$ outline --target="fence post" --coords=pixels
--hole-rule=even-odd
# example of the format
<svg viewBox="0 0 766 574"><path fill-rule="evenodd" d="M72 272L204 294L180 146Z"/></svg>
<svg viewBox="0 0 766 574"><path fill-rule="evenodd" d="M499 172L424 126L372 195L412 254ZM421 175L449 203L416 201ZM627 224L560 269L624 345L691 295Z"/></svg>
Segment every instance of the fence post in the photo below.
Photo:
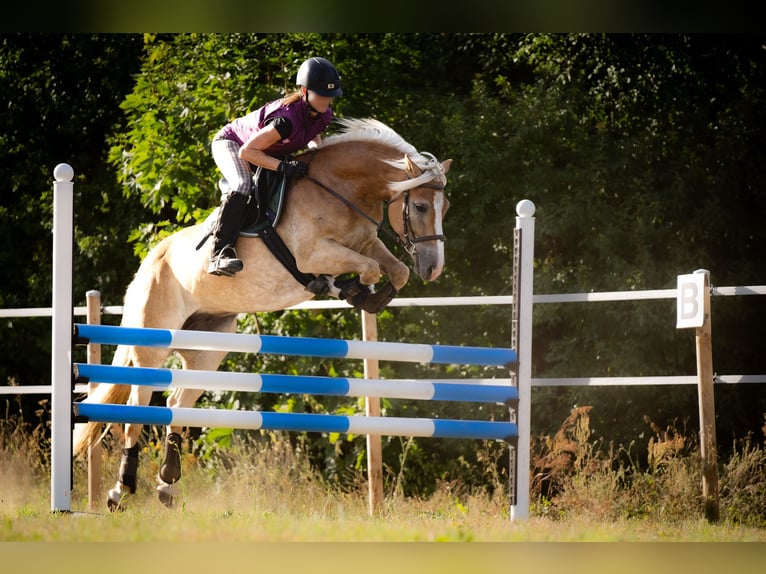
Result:
<svg viewBox="0 0 766 574"><path fill-rule="evenodd" d="M380 509L384 499L382 469L382 448L380 435L367 435L366 441L367 447L368 483L369 511L370 516L375 515ZM377 316L362 310L363 341L377 341ZM364 358L364 375L366 379L379 379L379 361L376 359ZM380 416L380 397L365 397L365 408L367 416Z"/></svg>
<svg viewBox="0 0 766 574"><path fill-rule="evenodd" d="M72 466L71 444L72 440L72 359L71 354L73 331L72 261L74 236L73 213L74 209L73 184L74 171L70 165L63 163L54 168L53 199L53 267L52 290L51 403L51 512L69 512L71 508Z"/></svg>
<svg viewBox="0 0 766 574"><path fill-rule="evenodd" d="M102 449L100 441L89 446L87 454L88 460L88 502L90 511L96 511L102 483ZM99 290L86 291L87 324L101 324L101 299ZM91 364L100 364L102 360L101 351L101 345L97 343L88 343L87 348L87 362ZM96 390L97 383L88 382L88 392L89 396Z"/></svg>
<svg viewBox="0 0 766 574"><path fill-rule="evenodd" d="M716 430L715 419L714 392L714 376L712 354L712 334L709 271L705 270L697 270L694 274L704 274L703 305L704 320L701 327L697 327L695 336L696 344L698 382L700 433L700 444L702 464L702 485L705 517L711 522L717 522L720 517L717 460Z"/></svg>

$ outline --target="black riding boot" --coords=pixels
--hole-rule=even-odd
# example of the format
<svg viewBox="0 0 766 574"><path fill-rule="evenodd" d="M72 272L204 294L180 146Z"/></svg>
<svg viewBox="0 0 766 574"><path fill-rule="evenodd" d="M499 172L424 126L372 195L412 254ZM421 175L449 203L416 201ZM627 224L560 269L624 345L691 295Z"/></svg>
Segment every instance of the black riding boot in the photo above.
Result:
<svg viewBox="0 0 766 574"><path fill-rule="evenodd" d="M223 200L220 207L217 221L212 233L213 237L213 246L208 269L208 274L232 276L243 269L243 262L238 258L234 247L246 215L246 207L250 198L242 194L233 193L226 196Z"/></svg>

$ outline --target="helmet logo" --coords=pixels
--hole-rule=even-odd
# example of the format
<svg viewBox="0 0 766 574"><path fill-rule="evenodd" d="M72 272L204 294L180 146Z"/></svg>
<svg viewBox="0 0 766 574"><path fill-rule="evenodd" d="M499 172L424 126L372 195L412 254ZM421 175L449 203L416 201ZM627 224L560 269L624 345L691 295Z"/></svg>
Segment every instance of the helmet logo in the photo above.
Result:
<svg viewBox="0 0 766 574"><path fill-rule="evenodd" d="M335 84L333 83L328 83L327 88L329 89L333 89L335 88Z"/></svg>

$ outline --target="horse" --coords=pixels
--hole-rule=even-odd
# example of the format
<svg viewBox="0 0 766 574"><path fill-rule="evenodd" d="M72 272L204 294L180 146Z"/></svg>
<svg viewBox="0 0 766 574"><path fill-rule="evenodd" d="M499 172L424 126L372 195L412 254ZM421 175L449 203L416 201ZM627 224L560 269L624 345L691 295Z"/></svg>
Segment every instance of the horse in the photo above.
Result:
<svg viewBox="0 0 766 574"><path fill-rule="evenodd" d="M420 152L388 126L375 119L336 119L340 131L324 138L319 146L304 153L309 161L308 175L293 182L287 190L276 229L300 272L320 278L323 289L307 288L269 251L262 236L240 236L236 245L245 268L233 277L208 274L209 249L198 248L204 233L201 223L178 230L154 246L144 258L125 293L121 326L235 333L238 314L281 311L321 294L344 299L372 313L384 308L409 280L410 268L390 251L379 236L386 215L394 238L410 257L414 272L425 281L434 281L445 266L443 220L449 206L444 190L452 159L441 162L428 152ZM122 510L137 487L138 451L142 424L125 424L119 479L106 497L109 510ZM181 478L180 452L182 427L166 427L163 462L158 473L158 498L168 507L173 506L173 487ZM138 405L149 404L152 388L121 384L102 383L83 402ZM171 350L120 344L115 351L112 365L143 367L161 367ZM175 350L183 369L216 370L227 353L223 351ZM77 423L73 435L73 454L78 457L107 433L99 423ZM175 389L167 395L167 407L192 407L205 390ZM335 279L349 276L357 278L356 288ZM373 288L387 276L380 289Z"/></svg>

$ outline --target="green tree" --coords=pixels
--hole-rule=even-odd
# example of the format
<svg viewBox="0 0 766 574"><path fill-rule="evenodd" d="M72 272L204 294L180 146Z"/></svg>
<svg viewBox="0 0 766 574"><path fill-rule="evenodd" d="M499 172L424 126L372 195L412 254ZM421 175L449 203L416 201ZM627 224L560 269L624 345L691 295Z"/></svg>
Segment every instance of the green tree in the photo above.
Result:
<svg viewBox="0 0 766 574"><path fill-rule="evenodd" d="M499 75L477 84L486 95L491 127L483 130L508 142L496 159L505 163L483 166L475 174L505 173L520 197L529 197L538 204L536 293L674 287L675 276L702 267L710 268L717 285L757 281L766 240L758 221L764 210L761 146L763 135L763 53L761 37L662 35L542 35L524 36L508 55L508 75L503 75L501 63L493 64ZM538 306L535 318L535 376L661 375L694 372L693 344L689 334L673 330L673 303ZM596 404L591 418L599 432L610 433L619 443L639 434L644 413L665 425L677 418L696 426L696 401L693 388L542 390L535 399L538 428L549 430L573 404ZM755 304L744 327L741 316L726 315L716 322L715 354L718 368L742 373L758 369L756 346L742 345L743 335L756 339L764 308ZM724 400L729 395L754 398L756 387L720 390ZM749 428L758 430L764 401L754 401ZM485 200L499 196L487 192L498 187L480 182ZM724 422L722 432L730 434L734 429ZM522 66L533 72L525 81ZM506 37L491 40L505 46Z"/></svg>
<svg viewBox="0 0 766 574"><path fill-rule="evenodd" d="M75 263L75 300L82 305L86 289L100 289L107 300L118 301L133 271L132 265L116 266L113 261L128 261L131 256L124 243L129 231L136 223L140 205L122 203L120 190L106 161L106 136L122 121L118 104L130 90L141 52L141 36L119 35L53 35L7 34L0 36L0 87L6 104L0 116L0 179L4 182L0 202L0 218L4 221L0 235L0 266L4 270L0 288L0 307L45 307L51 305L52 225L52 186L54 166L65 161L75 169L76 235L78 254ZM5 319L0 335L4 359L0 365L2 384L45 384L50 378L50 319ZM28 400L30 410L37 407Z"/></svg>

